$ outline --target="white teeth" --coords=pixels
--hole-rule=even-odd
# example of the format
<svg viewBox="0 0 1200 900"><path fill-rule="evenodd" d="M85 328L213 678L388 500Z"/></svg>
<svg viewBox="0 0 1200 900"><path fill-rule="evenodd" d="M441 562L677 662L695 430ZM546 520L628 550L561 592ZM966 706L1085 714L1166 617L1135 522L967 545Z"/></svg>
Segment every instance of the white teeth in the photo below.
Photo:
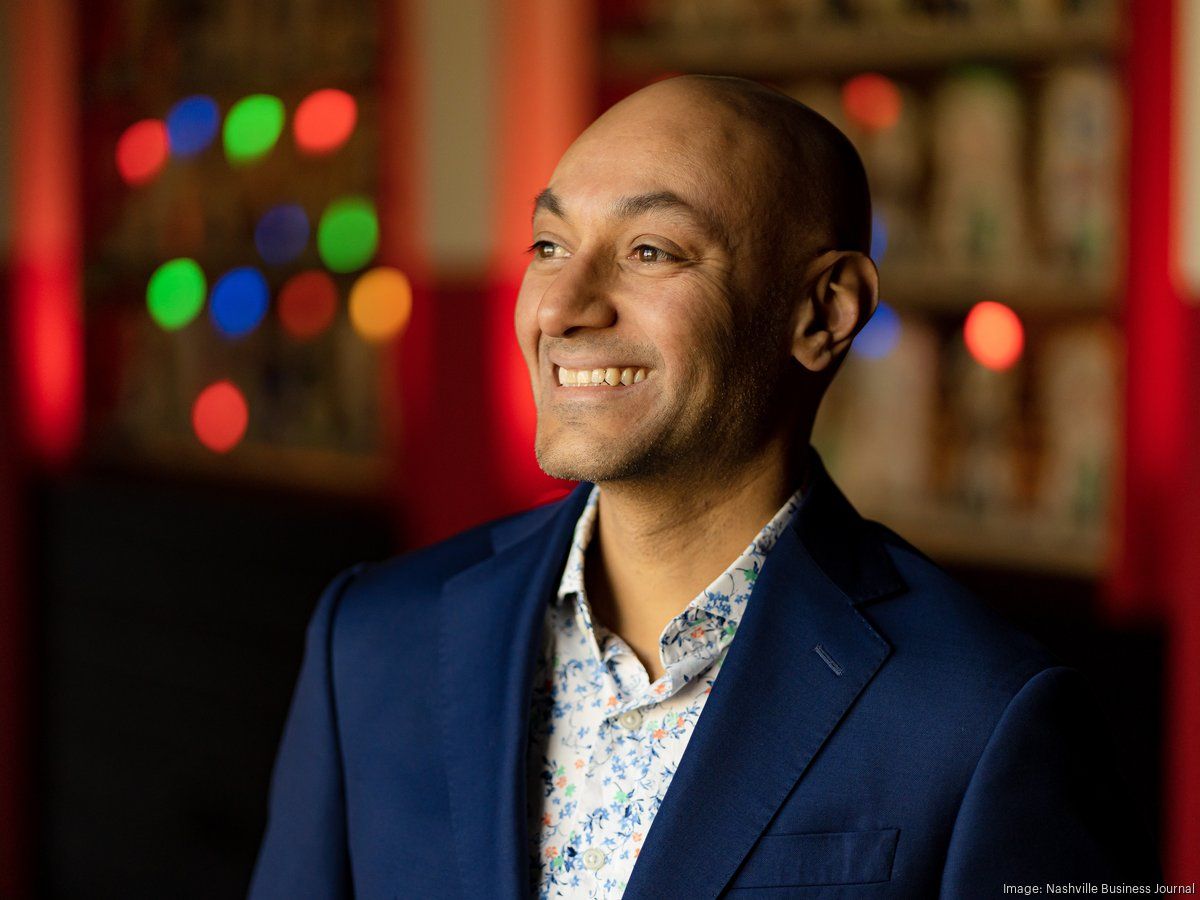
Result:
<svg viewBox="0 0 1200 900"><path fill-rule="evenodd" d="M569 369L559 366L557 376L559 384L563 386L629 386L642 381L647 377L647 369L638 367L611 367L588 369Z"/></svg>

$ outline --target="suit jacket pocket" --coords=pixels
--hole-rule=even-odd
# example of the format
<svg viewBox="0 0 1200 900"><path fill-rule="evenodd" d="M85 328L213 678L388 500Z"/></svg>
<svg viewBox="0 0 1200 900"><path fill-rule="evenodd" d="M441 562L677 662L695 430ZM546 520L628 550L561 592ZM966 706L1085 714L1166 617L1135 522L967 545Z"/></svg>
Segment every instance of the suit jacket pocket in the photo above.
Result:
<svg viewBox="0 0 1200 900"><path fill-rule="evenodd" d="M763 834L728 887L733 888L779 887L817 885L863 884L890 880L899 829L883 829L872 831L831 833Z"/></svg>

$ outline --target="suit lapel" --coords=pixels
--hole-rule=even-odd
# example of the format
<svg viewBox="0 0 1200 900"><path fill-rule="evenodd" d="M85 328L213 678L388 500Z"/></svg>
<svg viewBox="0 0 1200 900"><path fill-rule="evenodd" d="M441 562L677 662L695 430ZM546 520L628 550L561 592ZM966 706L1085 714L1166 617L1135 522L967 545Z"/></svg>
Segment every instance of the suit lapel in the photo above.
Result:
<svg viewBox="0 0 1200 900"><path fill-rule="evenodd" d="M527 894L525 751L532 675L540 645L545 605L557 586L576 522L592 485L584 483L528 533L513 535L512 526L500 525L492 531L496 553L445 582L439 607L440 713L462 895L514 900Z"/></svg>
<svg viewBox="0 0 1200 900"><path fill-rule="evenodd" d="M649 900L711 898L720 893L823 744L891 651L887 643L856 610L856 605L903 588L903 583L883 548L824 471L814 451L817 474L793 522L767 558L732 644L684 755L650 829L624 896Z"/></svg>

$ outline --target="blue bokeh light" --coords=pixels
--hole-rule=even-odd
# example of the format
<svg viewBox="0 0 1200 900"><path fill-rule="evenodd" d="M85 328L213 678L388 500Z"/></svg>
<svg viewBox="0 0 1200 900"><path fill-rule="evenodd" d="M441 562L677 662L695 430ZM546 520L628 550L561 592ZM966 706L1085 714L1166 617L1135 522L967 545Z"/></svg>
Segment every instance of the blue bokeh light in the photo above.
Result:
<svg viewBox="0 0 1200 900"><path fill-rule="evenodd" d="M261 218L256 226L254 238L259 253L268 264L281 265L293 261L304 251L310 237L310 224L304 209L298 204L280 204L269 209Z"/></svg>
<svg viewBox="0 0 1200 900"><path fill-rule="evenodd" d="M178 102L170 110L165 119L170 149L172 154L179 157L191 157L201 152L211 144L218 132L220 119L219 107L213 98L203 95L193 95Z"/></svg>
<svg viewBox="0 0 1200 900"><path fill-rule="evenodd" d="M901 326L900 318L890 306L881 301L868 323L853 341L852 350L861 356L871 359L879 359L885 357L892 352L900 338Z"/></svg>
<svg viewBox="0 0 1200 900"><path fill-rule="evenodd" d="M870 258L878 265L885 255L888 244L888 229L886 219L881 212L875 211L872 215L872 232L870 248Z"/></svg>
<svg viewBox="0 0 1200 900"><path fill-rule="evenodd" d="M245 266L230 270L214 284L210 298L210 314L215 327L225 336L233 338L241 337L251 332L261 323L267 312L269 295L268 285L263 275L255 267Z"/></svg>

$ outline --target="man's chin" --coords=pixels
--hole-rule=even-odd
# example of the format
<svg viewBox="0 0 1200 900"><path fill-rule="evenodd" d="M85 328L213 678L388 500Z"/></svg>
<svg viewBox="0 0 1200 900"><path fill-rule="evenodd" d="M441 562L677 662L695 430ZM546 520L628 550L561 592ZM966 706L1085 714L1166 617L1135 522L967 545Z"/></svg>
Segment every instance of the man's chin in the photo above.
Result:
<svg viewBox="0 0 1200 900"><path fill-rule="evenodd" d="M597 483L618 480L634 476L640 468L636 459L630 459L625 447L616 448L610 445L598 451L596 446L579 446L577 442L539 439L535 447L535 453L539 466L546 474L559 479Z"/></svg>
<svg viewBox="0 0 1200 900"><path fill-rule="evenodd" d="M535 452L537 461L543 472L554 478L575 481L595 482L603 479L604 469L595 459L588 459L577 453L564 452L557 448L544 450L539 444Z"/></svg>

